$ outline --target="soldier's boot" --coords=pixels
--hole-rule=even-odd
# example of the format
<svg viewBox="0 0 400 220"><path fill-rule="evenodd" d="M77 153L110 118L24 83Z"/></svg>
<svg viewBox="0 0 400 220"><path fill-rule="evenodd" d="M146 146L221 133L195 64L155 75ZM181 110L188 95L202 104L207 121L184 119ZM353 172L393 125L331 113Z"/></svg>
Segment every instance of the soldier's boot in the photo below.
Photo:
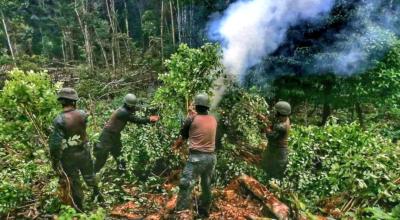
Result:
<svg viewBox="0 0 400 220"><path fill-rule="evenodd" d="M202 187L202 193L200 197L200 203L198 209L198 217L203 218L208 218L210 214L210 211L212 199L211 191L206 191L204 187Z"/></svg>
<svg viewBox="0 0 400 220"><path fill-rule="evenodd" d="M83 204L84 198L84 194L79 179L75 178L71 178L71 195L74 208L76 208L78 212L82 212L84 211Z"/></svg>
<svg viewBox="0 0 400 220"><path fill-rule="evenodd" d="M210 210L203 207L199 207L198 212L198 217L203 218L208 218L210 214L209 211Z"/></svg>

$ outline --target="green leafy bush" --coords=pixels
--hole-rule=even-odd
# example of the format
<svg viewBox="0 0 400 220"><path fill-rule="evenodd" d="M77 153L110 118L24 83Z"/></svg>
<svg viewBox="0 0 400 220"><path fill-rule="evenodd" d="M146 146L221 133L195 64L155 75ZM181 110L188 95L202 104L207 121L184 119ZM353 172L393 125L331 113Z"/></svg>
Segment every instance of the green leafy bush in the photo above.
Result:
<svg viewBox="0 0 400 220"><path fill-rule="evenodd" d="M219 123L223 131L228 135L230 142L237 144L245 143L247 148L259 148L265 140L265 136L261 133L261 129L265 127L258 118L259 115L267 116L269 114L268 105L263 97L259 95L259 91L253 88L249 92L235 85L231 85L227 88L226 92L221 101L218 108L218 112L220 117Z"/></svg>
<svg viewBox="0 0 400 220"><path fill-rule="evenodd" d="M309 127L295 126L289 142L291 150L289 157L289 163L288 168L284 182L285 187L299 194L304 201L311 207L317 207L323 198L338 196L342 197L344 202L351 198L356 198L361 201L363 205L384 204L389 207L400 202L400 186L394 182L400 172L399 160L400 154L400 149L398 145L394 145L374 131L365 131L355 124L342 125L332 124L323 128L311 126Z"/></svg>
<svg viewBox="0 0 400 220"><path fill-rule="evenodd" d="M87 220L101 220L106 219L106 214L104 209L100 208L96 210L93 212L87 214L83 213L77 213L76 210L69 206L62 206L60 214L57 218L59 220L68 220L72 219Z"/></svg>
<svg viewBox="0 0 400 220"><path fill-rule="evenodd" d="M181 44L176 53L172 55L170 59L165 61L168 72L164 74L160 74L159 78L163 84L156 92L153 103L161 109L162 123L168 128L176 131L177 128L179 128L182 121L178 120L185 117L187 109L193 98L198 92L204 92L211 95L215 80L221 75L221 62L220 64L221 55L218 47L211 44L206 44L199 48L190 48L185 44Z"/></svg>
<svg viewBox="0 0 400 220"><path fill-rule="evenodd" d="M177 167L180 163L179 158L172 152L171 147L174 141L179 135L179 131L181 124L186 116L186 112L188 105L195 94L199 92L205 92L210 94L214 85L214 81L220 76L220 55L218 47L211 44L207 44L198 49L190 48L186 45L182 43L176 53L172 55L170 59L166 61L168 72L159 76L163 84L156 92L154 99L149 107L158 109L162 119L156 125L142 126L133 125L128 127L128 131L123 136L125 158L128 163L128 168L132 174L131 178L138 178L142 180L149 180L157 174L165 174L169 171Z"/></svg>
<svg viewBox="0 0 400 220"><path fill-rule="evenodd" d="M22 147L33 149L31 144L44 145L47 130L57 112L58 107L56 95L56 86L53 85L45 72L26 72L15 69L8 74L10 79L6 81L0 96L0 104L2 107L0 110L0 117L3 121L0 126L0 143L6 144L12 144L13 148Z"/></svg>
<svg viewBox="0 0 400 220"><path fill-rule="evenodd" d="M52 85L46 73L25 72L15 69L9 73L9 80L6 81L3 90L0 94L0 130L0 180L0 216L12 211L29 200L34 200L40 203L56 192L56 186L50 184L45 187L41 184L49 182L49 174L51 169L46 155L47 131L56 112L57 106L55 91L56 87Z"/></svg>

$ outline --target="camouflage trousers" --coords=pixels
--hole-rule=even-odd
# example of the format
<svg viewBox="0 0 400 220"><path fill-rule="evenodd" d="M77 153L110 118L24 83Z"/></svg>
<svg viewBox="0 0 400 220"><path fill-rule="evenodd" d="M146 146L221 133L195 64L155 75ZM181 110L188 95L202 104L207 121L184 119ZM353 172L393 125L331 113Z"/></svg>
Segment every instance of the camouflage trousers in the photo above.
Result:
<svg viewBox="0 0 400 220"><path fill-rule="evenodd" d="M103 131L100 136L99 140L100 142L96 144L93 150L95 158L96 158L95 165L95 171L96 173L100 171L101 169L105 164L110 153L116 161L117 163L117 167L118 171L122 173L122 172L125 168L125 163L119 158L122 153L122 149L121 134L119 133L113 133L105 131Z"/></svg>
<svg viewBox="0 0 400 220"><path fill-rule="evenodd" d="M201 188L201 192L199 208L208 211L210 208L212 200L211 185L211 181L214 170L216 163L216 155L213 153L199 153L193 154L191 153L184 169L182 173L179 186L180 190L178 196L176 210L179 211L189 209L191 208L192 198L191 200L191 195L196 182L197 178L200 177Z"/></svg>
<svg viewBox="0 0 400 220"><path fill-rule="evenodd" d="M72 196L73 201L78 209L83 210L84 193L83 192L80 179L80 174L82 175L84 180L88 186L92 188L94 194L98 194L99 192L93 167L93 162L89 151L82 146L77 146L64 150L61 160L61 165L67 177L66 181L70 188Z"/></svg>
<svg viewBox="0 0 400 220"><path fill-rule="evenodd" d="M266 150L263 155L262 162L262 167L265 171L269 179L270 178L281 179L284 177L284 173L286 169L288 161L288 151L287 147L281 147L269 146Z"/></svg>

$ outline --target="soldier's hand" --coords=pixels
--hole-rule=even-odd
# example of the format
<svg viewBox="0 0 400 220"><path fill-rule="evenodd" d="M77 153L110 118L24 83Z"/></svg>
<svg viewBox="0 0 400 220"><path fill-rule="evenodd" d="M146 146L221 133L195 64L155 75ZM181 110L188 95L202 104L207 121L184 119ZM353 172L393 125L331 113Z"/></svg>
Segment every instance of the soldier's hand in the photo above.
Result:
<svg viewBox="0 0 400 220"><path fill-rule="evenodd" d="M150 122L157 122L159 120L160 116L156 115L152 115L151 117L150 115Z"/></svg>
<svg viewBox="0 0 400 220"><path fill-rule="evenodd" d="M261 121L264 122L268 122L268 118L264 115L260 114L257 114L257 118Z"/></svg>

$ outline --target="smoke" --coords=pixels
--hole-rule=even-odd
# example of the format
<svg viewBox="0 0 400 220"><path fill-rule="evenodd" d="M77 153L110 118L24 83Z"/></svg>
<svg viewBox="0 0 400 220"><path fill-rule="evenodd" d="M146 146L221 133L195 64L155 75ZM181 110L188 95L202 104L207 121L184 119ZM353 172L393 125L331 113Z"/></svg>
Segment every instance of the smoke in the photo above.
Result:
<svg viewBox="0 0 400 220"><path fill-rule="evenodd" d="M267 55L275 51L285 40L287 30L292 26L305 21L316 21L326 16L329 12L334 4L334 0L254 0L246 1L242 0L231 4L223 14L215 16L208 26L209 38L219 42L223 45L223 63L228 73L241 76L248 69L259 63Z"/></svg>
<svg viewBox="0 0 400 220"><path fill-rule="evenodd" d="M347 26L334 35L335 42L330 45L325 45L321 53L315 54L312 69L306 71L311 73L330 72L340 75L351 75L356 73L360 73L372 67L376 62L396 41L396 37L399 33L398 21L397 17L400 12L397 8L390 7L388 1L365 0L358 3L356 7L355 12L352 19Z"/></svg>

